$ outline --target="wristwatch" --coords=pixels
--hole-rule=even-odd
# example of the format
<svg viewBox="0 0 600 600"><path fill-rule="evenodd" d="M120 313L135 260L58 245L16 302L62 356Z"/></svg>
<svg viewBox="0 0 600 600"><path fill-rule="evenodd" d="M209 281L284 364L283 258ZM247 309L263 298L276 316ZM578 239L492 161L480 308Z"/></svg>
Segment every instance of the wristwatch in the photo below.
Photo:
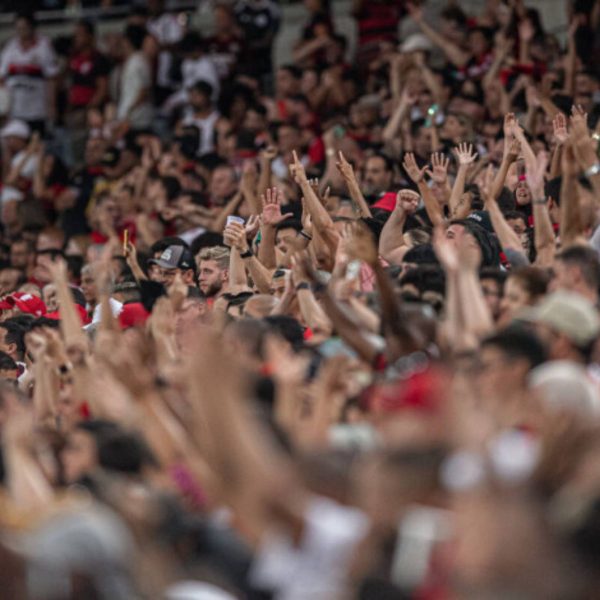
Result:
<svg viewBox="0 0 600 600"><path fill-rule="evenodd" d="M249 258L253 256L253 253L250 247L245 252L241 253L240 252L240 257L243 259Z"/></svg>
<svg viewBox="0 0 600 600"><path fill-rule="evenodd" d="M594 176L600 173L600 163L596 162L596 163L587 169L585 170L584 175L589 178L590 177Z"/></svg>

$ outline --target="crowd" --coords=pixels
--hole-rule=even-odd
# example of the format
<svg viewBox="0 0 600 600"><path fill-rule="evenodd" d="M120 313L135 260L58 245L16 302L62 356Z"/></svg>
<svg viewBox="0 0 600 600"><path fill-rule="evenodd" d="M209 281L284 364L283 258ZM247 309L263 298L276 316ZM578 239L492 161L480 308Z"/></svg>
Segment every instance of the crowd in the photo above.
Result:
<svg viewBox="0 0 600 600"><path fill-rule="evenodd" d="M0 307L0 598L44 600L166 598L170 600L267 599L593 599L600 588L600 222L600 83L598 65L600 1L565 0L568 31L561 39L545 30L541 13L518 0L489 0L469 15L454 1L433 17L426 2L355 0L356 49L336 27L336 5L326 0L305 0L305 22L298 39L286 39L293 62L281 66L272 57L282 12L275 0L217 2L210 36L153 0L133 7L120 32L97 34L94 22L76 22L69 37L46 38L30 14L18 14L13 36L0 51L1 168Z"/></svg>

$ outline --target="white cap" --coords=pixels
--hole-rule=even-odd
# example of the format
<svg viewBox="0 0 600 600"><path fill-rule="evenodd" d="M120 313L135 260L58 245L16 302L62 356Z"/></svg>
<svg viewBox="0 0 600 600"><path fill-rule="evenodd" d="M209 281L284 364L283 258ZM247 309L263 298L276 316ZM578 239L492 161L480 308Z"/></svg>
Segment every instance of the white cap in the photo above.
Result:
<svg viewBox="0 0 600 600"><path fill-rule="evenodd" d="M13 119L8 122L0 131L0 137L4 138L11 136L27 140L30 136L31 133L29 125L24 121L17 119Z"/></svg>
<svg viewBox="0 0 600 600"><path fill-rule="evenodd" d="M433 48L433 46L429 39L423 34L419 33L414 33L405 40L400 47L400 52L405 53L415 52L420 51L431 51Z"/></svg>

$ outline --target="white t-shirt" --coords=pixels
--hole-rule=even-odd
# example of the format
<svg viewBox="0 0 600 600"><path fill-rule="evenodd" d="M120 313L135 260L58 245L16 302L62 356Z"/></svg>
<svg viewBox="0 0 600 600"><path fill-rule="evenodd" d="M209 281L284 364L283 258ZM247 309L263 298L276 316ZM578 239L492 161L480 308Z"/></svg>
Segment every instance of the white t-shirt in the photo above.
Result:
<svg viewBox="0 0 600 600"><path fill-rule="evenodd" d="M220 82L216 67L211 59L207 57L203 57L196 59L185 59L182 64L182 70L183 86L185 91L198 81L203 80L211 84L213 88L213 100L218 97L220 90Z"/></svg>
<svg viewBox="0 0 600 600"><path fill-rule="evenodd" d="M300 544L295 545L289 536L274 532L266 536L256 554L250 573L250 581L254 586L274 592L277 600L327 600L350 597L345 589L350 560L357 545L368 534L369 520L363 512L357 509L344 506L324 497L314 496L310 501L304 516L304 533Z"/></svg>
<svg viewBox="0 0 600 600"><path fill-rule="evenodd" d="M33 46L25 50L16 38L11 39L6 45L0 55L0 78L4 79L10 92L10 117L28 121L39 120L44 120L48 117L47 108L47 79L56 76L58 72L58 66L55 54L49 41L45 36L38 35Z"/></svg>
<svg viewBox="0 0 600 600"><path fill-rule="evenodd" d="M126 60L123 66L120 80L119 99L117 111L117 117L122 120L128 120L134 128L143 128L151 125L153 117L153 109L150 101L146 100L134 108L132 108L143 89L149 90L151 86L151 71L147 60L142 52L135 52Z"/></svg>
<svg viewBox="0 0 600 600"><path fill-rule="evenodd" d="M186 126L191 126L196 127L199 131L200 136L199 137L198 155L202 155L213 151L215 146L214 142L215 130L215 126L220 116L218 111L214 111L206 117L200 118L193 115L187 115L182 123Z"/></svg>

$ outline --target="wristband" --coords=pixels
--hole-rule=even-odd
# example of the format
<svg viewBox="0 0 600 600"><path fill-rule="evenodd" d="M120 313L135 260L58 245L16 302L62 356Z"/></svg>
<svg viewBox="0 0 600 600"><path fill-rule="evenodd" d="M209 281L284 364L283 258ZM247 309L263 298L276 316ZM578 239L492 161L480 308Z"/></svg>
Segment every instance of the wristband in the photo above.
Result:
<svg viewBox="0 0 600 600"><path fill-rule="evenodd" d="M301 230L298 234L307 240L310 241L313 239L311 235Z"/></svg>
<svg viewBox="0 0 600 600"><path fill-rule="evenodd" d="M310 290L311 288L310 284L307 282L300 282L300 283L296 285L295 289L297 292L301 290Z"/></svg>
<svg viewBox="0 0 600 600"><path fill-rule="evenodd" d="M240 252L240 257L243 259L249 258L253 256L253 253L250 247L245 252L241 253Z"/></svg>
<svg viewBox="0 0 600 600"><path fill-rule="evenodd" d="M599 164L598 162L593 165L584 171L584 175L588 178L599 174L600 172L600 162Z"/></svg>
<svg viewBox="0 0 600 600"><path fill-rule="evenodd" d="M541 199L534 200L533 203L535 205L545 205L547 204L547 200L544 198L539 198Z"/></svg>

